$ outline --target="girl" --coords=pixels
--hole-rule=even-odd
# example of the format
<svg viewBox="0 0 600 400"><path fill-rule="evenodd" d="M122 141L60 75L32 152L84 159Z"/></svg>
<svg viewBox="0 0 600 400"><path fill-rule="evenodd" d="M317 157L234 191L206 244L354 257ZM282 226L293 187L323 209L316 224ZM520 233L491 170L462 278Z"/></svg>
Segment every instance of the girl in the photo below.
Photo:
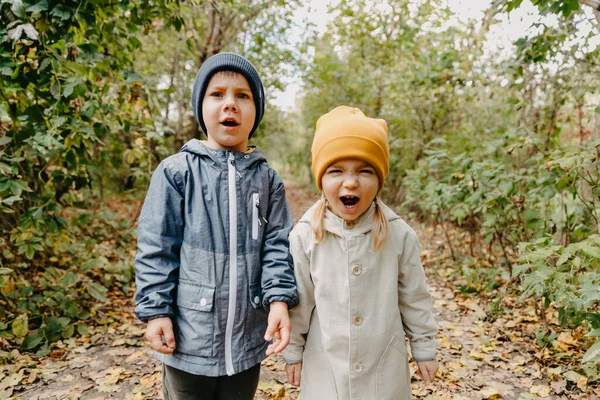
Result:
<svg viewBox="0 0 600 400"><path fill-rule="evenodd" d="M318 187L323 193L322 199L308 210L290 234L290 247L294 262L300 303L290 314L292 325L291 343L283 353L289 382L301 386L302 400L324 399L357 400L412 399L405 335L410 341L411 353L418 365L418 373L426 383L433 380L438 368L435 339L437 328L431 310L431 300L420 259L420 246L415 233L402 219L377 198L389 169L387 126L385 120L366 117L359 109L340 106L318 119L312 146L312 170Z"/></svg>

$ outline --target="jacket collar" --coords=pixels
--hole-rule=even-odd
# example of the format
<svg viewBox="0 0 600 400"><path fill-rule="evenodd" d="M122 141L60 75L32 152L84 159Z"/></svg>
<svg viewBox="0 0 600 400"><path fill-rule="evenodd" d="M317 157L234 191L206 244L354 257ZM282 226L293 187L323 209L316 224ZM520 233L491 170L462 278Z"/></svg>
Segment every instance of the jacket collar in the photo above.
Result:
<svg viewBox="0 0 600 400"><path fill-rule="evenodd" d="M184 144L180 152L190 153L210 160L213 164L217 165L226 164L230 154L233 154L235 159L236 169L244 169L249 168L256 163L262 163L266 162L266 159L262 153L254 146L250 146L246 152L238 152L234 151L213 149L206 146L205 142L196 139L192 139Z"/></svg>

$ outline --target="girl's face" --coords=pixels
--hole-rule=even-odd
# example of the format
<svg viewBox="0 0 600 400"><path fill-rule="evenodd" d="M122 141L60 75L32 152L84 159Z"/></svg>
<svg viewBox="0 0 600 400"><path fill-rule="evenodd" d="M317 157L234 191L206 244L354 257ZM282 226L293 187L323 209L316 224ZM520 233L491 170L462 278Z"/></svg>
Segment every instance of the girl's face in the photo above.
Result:
<svg viewBox="0 0 600 400"><path fill-rule="evenodd" d="M352 158L338 160L332 164L326 169L321 181L322 190L332 212L347 221L351 221L355 220L367 211L378 193L379 185L379 180L374 168L369 164L361 160Z"/></svg>

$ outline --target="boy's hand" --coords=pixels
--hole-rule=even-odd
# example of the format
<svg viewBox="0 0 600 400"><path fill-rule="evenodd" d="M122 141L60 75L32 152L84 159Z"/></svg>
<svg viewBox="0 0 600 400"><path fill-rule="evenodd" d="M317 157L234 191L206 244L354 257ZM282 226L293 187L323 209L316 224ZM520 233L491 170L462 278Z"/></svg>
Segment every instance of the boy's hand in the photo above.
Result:
<svg viewBox="0 0 600 400"><path fill-rule="evenodd" d="M156 351L165 354L172 354L176 346L173 329L172 322L169 317L158 317L160 318L153 319L148 322L146 332L146 338L150 343L151 347Z"/></svg>
<svg viewBox="0 0 600 400"><path fill-rule="evenodd" d="M301 381L301 376L302 362L297 362L299 363L290 364L286 364L285 369L287 373L288 384L289 383L295 386L299 386Z"/></svg>
<svg viewBox="0 0 600 400"><path fill-rule="evenodd" d="M275 301L270 304L270 311L268 317L268 324L264 338L268 341L274 340L267 348L266 353L268 356L272 354L281 352L289 344L291 329L291 323L289 317L287 303L280 301Z"/></svg>
<svg viewBox="0 0 600 400"><path fill-rule="evenodd" d="M418 369L417 374L422 378L424 382L429 383L433 381L438 370L438 364L437 360L432 360L430 361L417 361Z"/></svg>

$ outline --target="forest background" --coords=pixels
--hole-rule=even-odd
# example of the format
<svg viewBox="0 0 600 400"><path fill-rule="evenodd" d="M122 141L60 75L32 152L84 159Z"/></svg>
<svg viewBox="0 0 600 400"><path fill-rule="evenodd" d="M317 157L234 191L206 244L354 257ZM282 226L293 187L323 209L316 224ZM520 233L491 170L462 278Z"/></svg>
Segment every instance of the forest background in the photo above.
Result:
<svg viewBox="0 0 600 400"><path fill-rule="evenodd" d="M444 234L439 248L450 255L435 262L464 295L486 299L486 318L493 320L512 312L503 299L513 295L534 305L544 324L530 339L531 345L547 349L562 332L571 332L583 349L577 356L577 371L590 382L600 381L600 87L600 0L532 0L542 18L533 23L526 35L501 51L489 51L489 32L500 17L522 6L522 0L494 0L480 20L458 21L443 0L341 0L328 7L332 17L324 31L294 17L306 2L277 0L143 0L115 1L0 0L0 341L0 360L7 364L14 358L13 349L47 356L57 342L88 334L91 325L105 322L112 296L132 294L135 218L119 218L124 213L136 216L151 173L161 159L177 151L187 139L202 137L189 106L190 86L201 63L220 51L236 51L251 59L261 73L271 101L254 140L281 175L311 187L310 144L316 119L339 103L360 107L367 115L386 119L390 130L391 168L383 199L408 217ZM295 107L282 107L273 97L294 78L301 82ZM302 33L292 41L292 30Z"/></svg>

